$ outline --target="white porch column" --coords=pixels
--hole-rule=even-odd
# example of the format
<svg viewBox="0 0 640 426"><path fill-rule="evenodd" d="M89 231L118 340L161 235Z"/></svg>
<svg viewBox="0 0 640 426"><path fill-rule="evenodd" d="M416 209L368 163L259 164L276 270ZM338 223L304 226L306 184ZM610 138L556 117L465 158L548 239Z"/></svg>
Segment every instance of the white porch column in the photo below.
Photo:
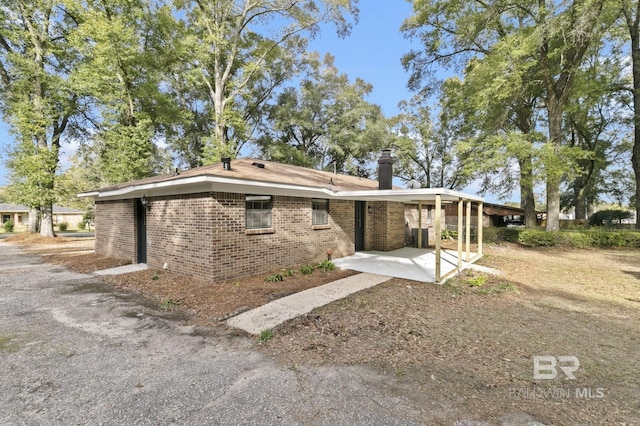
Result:
<svg viewBox="0 0 640 426"><path fill-rule="evenodd" d="M418 203L418 229L417 242L417 246L418 248L422 248L422 203L420 200Z"/></svg>
<svg viewBox="0 0 640 426"><path fill-rule="evenodd" d="M458 209L457 234L458 238L457 239L458 261L457 263L458 271L462 271L462 249L463 231L464 201L463 199L458 199Z"/></svg>
<svg viewBox="0 0 640 426"><path fill-rule="evenodd" d="M435 204L435 252L436 258L435 275L435 279L438 284L441 279L441 236L442 232L441 227L441 195L436 193Z"/></svg>
<svg viewBox="0 0 640 426"><path fill-rule="evenodd" d="M479 202L478 205L478 230L477 235L478 255L480 256L482 255L483 247L483 202Z"/></svg>
<svg viewBox="0 0 640 426"><path fill-rule="evenodd" d="M470 262L470 242L471 220L471 202L469 199L466 203L466 236L465 234L466 240L466 262Z"/></svg>

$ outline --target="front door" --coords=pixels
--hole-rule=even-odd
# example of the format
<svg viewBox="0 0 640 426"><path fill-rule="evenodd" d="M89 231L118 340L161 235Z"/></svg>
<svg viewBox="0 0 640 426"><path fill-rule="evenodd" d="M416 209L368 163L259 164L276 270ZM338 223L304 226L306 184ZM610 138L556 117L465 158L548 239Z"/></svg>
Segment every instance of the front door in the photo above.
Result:
<svg viewBox="0 0 640 426"><path fill-rule="evenodd" d="M355 201L355 251L363 251L365 248L365 219L366 203L363 201Z"/></svg>
<svg viewBox="0 0 640 426"><path fill-rule="evenodd" d="M137 239L137 263L147 263L147 246L146 223L146 209L143 205L140 199L136 199L135 206L136 219Z"/></svg>

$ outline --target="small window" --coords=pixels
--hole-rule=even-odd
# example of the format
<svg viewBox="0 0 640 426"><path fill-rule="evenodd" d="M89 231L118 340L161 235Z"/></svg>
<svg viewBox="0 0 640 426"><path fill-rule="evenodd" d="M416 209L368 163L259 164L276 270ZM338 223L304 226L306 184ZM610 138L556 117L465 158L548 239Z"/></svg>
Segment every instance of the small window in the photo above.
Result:
<svg viewBox="0 0 640 426"><path fill-rule="evenodd" d="M322 199L312 199L312 225L328 225L328 200Z"/></svg>
<svg viewBox="0 0 640 426"><path fill-rule="evenodd" d="M271 228L271 196L247 196L246 200L245 221L247 229L256 229Z"/></svg>

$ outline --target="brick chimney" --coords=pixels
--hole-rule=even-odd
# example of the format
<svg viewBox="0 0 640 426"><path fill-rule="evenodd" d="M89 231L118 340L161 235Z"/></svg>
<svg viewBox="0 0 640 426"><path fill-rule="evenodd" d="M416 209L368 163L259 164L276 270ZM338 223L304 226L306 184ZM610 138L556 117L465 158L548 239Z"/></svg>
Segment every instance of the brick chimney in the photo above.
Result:
<svg viewBox="0 0 640 426"><path fill-rule="evenodd" d="M378 160L378 174L379 190L392 189L393 167L394 160L391 155L391 149L384 149L381 154L380 158Z"/></svg>

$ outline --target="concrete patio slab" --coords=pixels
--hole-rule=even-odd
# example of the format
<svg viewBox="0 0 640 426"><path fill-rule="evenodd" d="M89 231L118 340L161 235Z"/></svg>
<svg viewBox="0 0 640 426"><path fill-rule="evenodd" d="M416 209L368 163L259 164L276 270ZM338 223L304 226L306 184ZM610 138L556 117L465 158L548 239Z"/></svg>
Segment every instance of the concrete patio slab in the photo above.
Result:
<svg viewBox="0 0 640 426"><path fill-rule="evenodd" d="M147 265L142 263L140 264L135 264L125 265L118 267L101 270L95 271L94 270L93 274L102 276L107 275L118 275L140 271L149 269Z"/></svg>
<svg viewBox="0 0 640 426"><path fill-rule="evenodd" d="M435 250L406 247L400 249L387 252L376 251L358 252L351 256L334 260L335 265L341 268L376 274L385 275L422 282L435 282ZM448 250L441 250L441 271L442 277L458 267L457 252ZM462 262L462 269L469 267L472 263ZM472 259L476 253L470 253Z"/></svg>
<svg viewBox="0 0 640 426"><path fill-rule="evenodd" d="M270 329L288 320L309 312L316 308L340 299L358 291L375 286L390 279L388 276L365 273L361 273L320 286L302 291L282 298L236 316L227 320L227 325L244 330L252 334L259 334L262 330Z"/></svg>

